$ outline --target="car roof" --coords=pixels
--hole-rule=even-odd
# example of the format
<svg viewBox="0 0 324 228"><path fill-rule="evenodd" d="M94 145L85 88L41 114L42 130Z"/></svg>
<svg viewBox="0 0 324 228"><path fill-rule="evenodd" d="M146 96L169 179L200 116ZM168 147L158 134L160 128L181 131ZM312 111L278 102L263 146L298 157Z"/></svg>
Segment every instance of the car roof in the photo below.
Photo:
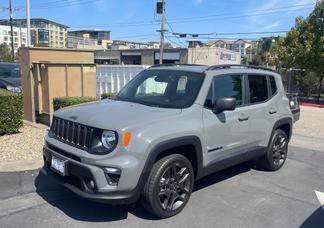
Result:
<svg viewBox="0 0 324 228"><path fill-rule="evenodd" d="M5 66L19 66L19 63L5 62L0 62L0 65Z"/></svg>
<svg viewBox="0 0 324 228"><path fill-rule="evenodd" d="M251 65L237 64L226 64L209 66L205 65L189 64L162 64L158 65L155 65L147 69L150 69L148 70L157 69L179 70L186 71L198 72L200 73L221 71L222 72L228 72L228 71L232 72L253 73L263 73L261 74L278 73L273 70L272 69L260 66Z"/></svg>
<svg viewBox="0 0 324 228"><path fill-rule="evenodd" d="M206 71L206 69L210 66L205 65L189 64L162 64L158 65L154 65L147 69L150 70L157 70L155 69L171 70L188 71L202 73Z"/></svg>

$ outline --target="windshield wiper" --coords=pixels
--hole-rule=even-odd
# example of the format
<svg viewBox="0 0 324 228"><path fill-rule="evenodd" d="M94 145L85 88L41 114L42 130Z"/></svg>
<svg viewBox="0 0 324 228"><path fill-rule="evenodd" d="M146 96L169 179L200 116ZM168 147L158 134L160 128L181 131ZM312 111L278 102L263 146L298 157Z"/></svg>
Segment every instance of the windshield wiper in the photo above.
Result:
<svg viewBox="0 0 324 228"><path fill-rule="evenodd" d="M144 105L151 107L160 107L160 105L156 104L149 103L138 100L123 98L119 97L115 97L116 100L129 102L134 103L136 103Z"/></svg>

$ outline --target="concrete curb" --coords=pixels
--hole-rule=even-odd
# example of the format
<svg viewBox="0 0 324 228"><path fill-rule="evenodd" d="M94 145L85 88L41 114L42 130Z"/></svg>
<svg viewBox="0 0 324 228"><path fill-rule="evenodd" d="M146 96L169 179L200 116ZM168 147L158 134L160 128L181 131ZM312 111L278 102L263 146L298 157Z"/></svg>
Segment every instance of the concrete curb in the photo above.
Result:
<svg viewBox="0 0 324 228"><path fill-rule="evenodd" d="M1 161L0 164L0 172L10 172L25 171L38 169L42 167L43 165L43 160L39 159L41 160L34 160L16 161Z"/></svg>

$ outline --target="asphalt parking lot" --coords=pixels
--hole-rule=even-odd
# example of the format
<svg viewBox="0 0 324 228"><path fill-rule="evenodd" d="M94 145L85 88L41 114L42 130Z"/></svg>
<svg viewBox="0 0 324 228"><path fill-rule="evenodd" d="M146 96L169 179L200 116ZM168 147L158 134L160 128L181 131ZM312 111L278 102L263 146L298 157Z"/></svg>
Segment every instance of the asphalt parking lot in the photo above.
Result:
<svg viewBox="0 0 324 228"><path fill-rule="evenodd" d="M158 220L149 214L139 205L132 207L120 206L116 207L87 201L75 195L48 179L38 170L20 172L0 173L0 227L133 227L258 227L324 227L324 209L319 201L324 200L321 195L324 191L324 143L323 136L304 134L296 134L291 143L287 162L279 172L266 172L259 167L256 162L248 162L214 174L203 179L196 183L195 189L189 202L184 211L175 217L163 220ZM318 191L318 197L314 191Z"/></svg>
<svg viewBox="0 0 324 228"><path fill-rule="evenodd" d="M280 172L265 172L257 167L254 162L242 164L207 177L198 182L190 201L182 213L175 217L164 220L157 220L145 212L140 206L130 207L115 207L86 201L76 196L47 179L38 170L25 172L7 173L0 173L0 227L86 227L90 226L95 227L203 227L324 227L324 211L314 191L324 191L324 151L308 150L291 146L289 150L289 159Z"/></svg>

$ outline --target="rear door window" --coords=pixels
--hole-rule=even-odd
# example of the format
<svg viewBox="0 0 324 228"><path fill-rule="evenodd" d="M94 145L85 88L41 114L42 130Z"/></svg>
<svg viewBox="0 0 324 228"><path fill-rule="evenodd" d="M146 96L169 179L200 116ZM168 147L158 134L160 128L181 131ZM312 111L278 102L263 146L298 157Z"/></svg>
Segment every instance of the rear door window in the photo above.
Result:
<svg viewBox="0 0 324 228"><path fill-rule="evenodd" d="M267 79L265 75L248 75L249 90L250 102L251 104L263 102L267 100L268 98L268 92Z"/></svg>

